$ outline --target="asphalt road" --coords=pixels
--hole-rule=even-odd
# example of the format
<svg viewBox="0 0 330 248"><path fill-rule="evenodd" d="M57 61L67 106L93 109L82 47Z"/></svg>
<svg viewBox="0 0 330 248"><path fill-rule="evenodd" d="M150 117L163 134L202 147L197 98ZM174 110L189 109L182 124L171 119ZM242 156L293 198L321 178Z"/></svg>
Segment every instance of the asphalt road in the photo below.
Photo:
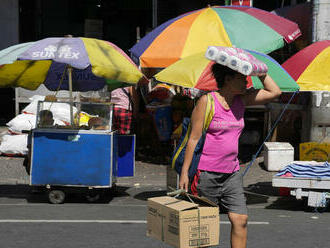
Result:
<svg viewBox="0 0 330 248"><path fill-rule="evenodd" d="M17 248L24 247L42 248L47 247L51 248L60 247L89 247L99 248L110 247L123 248L132 247L136 248L155 247L171 247L161 242L146 236L146 199L152 196L165 195L165 188L161 186L135 187L120 186L115 196L108 198L106 202L100 203L88 203L81 194L71 195L65 204L59 205L49 204L44 194L40 192L31 192L29 187L25 185L1 185L0 190L0 233L1 247L13 247ZM260 196L248 194L249 220L249 226L248 247L263 248L294 247L305 248L328 247L330 242L330 215L328 211L322 213L306 212L302 204L294 199L279 198L271 204L255 200ZM230 247L229 241L230 225L225 214L220 214L220 247Z"/></svg>
<svg viewBox="0 0 330 248"><path fill-rule="evenodd" d="M146 205L149 197L166 195L166 166L136 162L136 174L134 178L119 179L117 193L113 195L109 194L104 200L97 203L89 203L83 194L69 194L64 204L58 205L49 204L45 193L33 190L28 184L28 178L21 165L23 159L17 158L1 158L0 166L0 247L18 248L22 247L45 248L66 248L77 247L100 248L109 247L122 248L171 247L161 242L146 236ZM261 170L255 165L246 176L245 185L249 214L248 239L248 247L261 248L297 247L302 248L330 247L330 211L319 212L307 211L301 202L291 197L280 197L275 189L271 187L271 173ZM230 224L226 215L220 214L220 247L229 247Z"/></svg>

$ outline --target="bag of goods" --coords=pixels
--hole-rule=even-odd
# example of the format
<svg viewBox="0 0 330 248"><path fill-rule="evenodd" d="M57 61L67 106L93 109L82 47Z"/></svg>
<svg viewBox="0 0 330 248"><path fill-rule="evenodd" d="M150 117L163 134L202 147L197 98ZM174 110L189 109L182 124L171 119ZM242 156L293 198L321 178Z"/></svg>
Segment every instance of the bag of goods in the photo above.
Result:
<svg viewBox="0 0 330 248"><path fill-rule="evenodd" d="M27 143L28 135L26 134L23 134L19 135L6 135L2 136L2 140L0 146L0 152L2 155L13 156L22 156L27 154L28 152Z"/></svg>
<svg viewBox="0 0 330 248"><path fill-rule="evenodd" d="M264 75L267 73L268 69L267 65L253 56L253 55L242 49L234 47L210 46L209 46L205 54L205 57L210 60L214 61L219 64L226 66L236 71L248 76L255 76Z"/></svg>
<svg viewBox="0 0 330 248"><path fill-rule="evenodd" d="M14 134L21 134L22 132L22 130L30 130L36 127L36 115L32 114L24 114L24 113L18 115L7 123L9 133ZM65 126L66 124L62 121L55 118L54 119L54 125Z"/></svg>
<svg viewBox="0 0 330 248"><path fill-rule="evenodd" d="M50 110L53 114L53 118L56 119L60 120L67 123L70 123L70 105L69 103L49 102L45 102L43 105L43 109L45 109ZM30 97L31 103L25 107L22 111L24 113L37 115L38 101L42 101L46 98L43 96L33 96L31 99ZM75 116L77 112L77 108L73 106L73 115Z"/></svg>
<svg viewBox="0 0 330 248"><path fill-rule="evenodd" d="M20 114L18 115L7 123L5 124L9 127L8 128L9 133L14 134L21 134L22 132L22 130L30 130L34 128L35 128L36 120L36 116L32 114Z"/></svg>

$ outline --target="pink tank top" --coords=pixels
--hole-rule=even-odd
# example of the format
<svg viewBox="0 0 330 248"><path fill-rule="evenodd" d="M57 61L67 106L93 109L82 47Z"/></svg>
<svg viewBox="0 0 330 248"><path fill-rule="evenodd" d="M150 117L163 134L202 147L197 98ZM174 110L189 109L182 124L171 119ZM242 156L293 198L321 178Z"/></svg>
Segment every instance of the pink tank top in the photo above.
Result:
<svg viewBox="0 0 330 248"><path fill-rule="evenodd" d="M231 108L227 111L221 104L213 91L212 96L215 102L215 113L206 134L206 138L198 167L199 170L209 171L223 173L232 173L239 170L238 151L238 143L240 135L244 127L244 115L245 107L240 96L235 96Z"/></svg>

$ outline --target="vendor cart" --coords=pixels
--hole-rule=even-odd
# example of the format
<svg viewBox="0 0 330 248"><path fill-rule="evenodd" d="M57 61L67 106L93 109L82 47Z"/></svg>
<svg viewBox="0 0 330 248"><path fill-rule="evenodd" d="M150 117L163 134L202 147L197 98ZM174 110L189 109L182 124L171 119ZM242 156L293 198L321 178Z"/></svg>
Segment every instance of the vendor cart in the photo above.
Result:
<svg viewBox="0 0 330 248"><path fill-rule="evenodd" d="M302 199L307 200L307 207L323 208L327 207L330 197L330 177L314 177L310 178L304 177L288 177L278 176L274 175L272 179L272 187L279 187L290 188L290 195L295 196L298 200ZM302 162L308 163L308 161L304 161ZM315 161L311 161L312 162L316 163Z"/></svg>
<svg viewBox="0 0 330 248"><path fill-rule="evenodd" d="M55 105L65 104L61 102L52 102L40 101L38 105L38 111L36 128L31 130L29 137L30 151L30 185L47 191L49 202L56 204L65 202L66 193L73 192L82 192L86 194L87 200L94 201L100 198L104 192L114 187L118 177L130 177L134 176L135 158L135 135L119 135L111 129L112 119L112 105L101 103L73 103L74 124L68 125L44 125L40 113L43 110L49 110L56 113Z"/></svg>

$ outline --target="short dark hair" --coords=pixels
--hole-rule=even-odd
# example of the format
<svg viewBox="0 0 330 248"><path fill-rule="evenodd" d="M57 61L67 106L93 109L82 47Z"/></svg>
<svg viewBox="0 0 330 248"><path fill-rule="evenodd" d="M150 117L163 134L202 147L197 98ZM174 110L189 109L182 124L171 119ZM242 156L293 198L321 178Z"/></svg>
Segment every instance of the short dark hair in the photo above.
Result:
<svg viewBox="0 0 330 248"><path fill-rule="evenodd" d="M226 66L216 63L215 62L212 66L211 71L212 69L212 73L217 83L217 86L219 89L223 87L224 85L225 78L228 74L228 76L233 76L237 74L239 74L240 73Z"/></svg>
<svg viewBox="0 0 330 248"><path fill-rule="evenodd" d="M53 118L53 115L51 111L49 110L41 110L39 113L39 117L42 118L46 117Z"/></svg>

